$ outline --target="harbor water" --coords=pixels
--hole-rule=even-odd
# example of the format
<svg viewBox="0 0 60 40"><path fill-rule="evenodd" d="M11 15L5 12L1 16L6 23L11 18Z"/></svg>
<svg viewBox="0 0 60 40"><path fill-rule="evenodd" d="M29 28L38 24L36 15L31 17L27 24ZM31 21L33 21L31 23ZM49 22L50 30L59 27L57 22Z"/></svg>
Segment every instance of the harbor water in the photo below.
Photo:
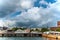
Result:
<svg viewBox="0 0 60 40"><path fill-rule="evenodd" d="M44 38L44 37L0 37L0 40L57 40L57 39L52 39L52 38ZM59 40L59 39L58 40Z"/></svg>

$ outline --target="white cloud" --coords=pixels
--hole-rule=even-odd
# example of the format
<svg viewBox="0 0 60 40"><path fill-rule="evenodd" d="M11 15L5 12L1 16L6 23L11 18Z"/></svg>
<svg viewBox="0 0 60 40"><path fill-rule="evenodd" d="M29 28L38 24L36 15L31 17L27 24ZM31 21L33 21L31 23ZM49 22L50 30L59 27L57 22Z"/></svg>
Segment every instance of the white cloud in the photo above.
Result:
<svg viewBox="0 0 60 40"><path fill-rule="evenodd" d="M48 3L44 0L42 0L38 3L48 5Z"/></svg>
<svg viewBox="0 0 60 40"><path fill-rule="evenodd" d="M60 18L60 0L56 0L56 2L52 4L48 4L50 5L50 11L54 17L55 18Z"/></svg>
<svg viewBox="0 0 60 40"><path fill-rule="evenodd" d="M21 11L21 14L17 15L16 17L13 18L13 19L12 18L10 19L10 17L8 17L9 15L7 17L9 18L9 20L5 20L5 21L0 20L1 23L0 24L1 27L4 24L5 26L8 26L8 23L9 25L14 25L16 22L25 23L25 24L27 23L27 24L31 23L32 25L29 26L33 26L34 24L36 24L36 26L40 26L46 24L50 22L53 21L54 18L53 18L53 16L58 16L54 14L58 14L57 12L60 12L60 1L58 1L56 3L51 4L50 3L49 4L46 1L42 0L40 1L40 4L44 4L50 6L46 8L43 8L43 7L34 7L34 3L36 0L19 0L19 2L17 3L14 2L14 3L12 2L12 3L10 3L10 5L13 3L13 7L15 5L15 6L18 6L18 7L16 7L17 11L18 9L21 10L23 9L23 11ZM35 22L33 24L31 22ZM27 9L27 11L24 10ZM14 10L15 12L16 10ZM20 7L18 8L18 7ZM14 20L12 21L12 20ZM15 3L15 4L14 3ZM17 9L18 8L18 9ZM20 9L19 8L20 8Z"/></svg>
<svg viewBox="0 0 60 40"><path fill-rule="evenodd" d="M27 10L32 7L34 6L34 2L37 0L0 0L0 14L1 16L0 17L4 17L11 14L12 13L16 11L25 11L26 8ZM2 16L3 15L5 16Z"/></svg>
<svg viewBox="0 0 60 40"><path fill-rule="evenodd" d="M33 20L39 20L41 17L40 13L38 12L40 12L40 8L36 7L32 8L27 11L28 18L32 19Z"/></svg>
<svg viewBox="0 0 60 40"><path fill-rule="evenodd" d="M43 26L41 25L47 24L53 20L52 18L47 19L49 20L44 21L43 20L41 24L38 24L38 26Z"/></svg>
<svg viewBox="0 0 60 40"><path fill-rule="evenodd" d="M58 12L60 11L60 0L57 0L55 3L51 4L50 3L50 7L53 11L54 10Z"/></svg>
<svg viewBox="0 0 60 40"><path fill-rule="evenodd" d="M21 20L23 20L23 22L28 23L26 22L30 22L30 20L34 21L38 24L36 25L41 24L38 26L43 25L47 23L52 22L54 18L53 17L55 12L59 12L60 11L59 6L60 8L59 4L60 5L58 1L56 3L50 4L49 2L49 4L43 0L42 1L41 3L40 1L40 3L48 5L50 7L45 8L39 7L41 8L35 7L31 7L30 10L29 8L27 12L23 11L22 12L21 14L17 16L17 20L20 16L20 19L18 19L22 22ZM56 6L56 4L57 4L57 5ZM29 21L26 21L27 20Z"/></svg>
<svg viewBox="0 0 60 40"><path fill-rule="evenodd" d="M15 26L15 21L7 20L5 22L5 26L9 27L10 25L10 27Z"/></svg>
<svg viewBox="0 0 60 40"><path fill-rule="evenodd" d="M33 1L31 0L20 0L20 4L21 8L26 9L28 9L34 6L33 3Z"/></svg>
<svg viewBox="0 0 60 40"><path fill-rule="evenodd" d="M25 19L35 21L39 20L41 17L40 12L39 14L40 9L38 7L34 7L30 9L26 12L22 12L18 17L19 19L19 17L23 17Z"/></svg>
<svg viewBox="0 0 60 40"><path fill-rule="evenodd" d="M0 26L4 26L4 23L1 19L0 22Z"/></svg>
<svg viewBox="0 0 60 40"><path fill-rule="evenodd" d="M3 0L0 0L0 5L4 4L3 3Z"/></svg>
<svg viewBox="0 0 60 40"><path fill-rule="evenodd" d="M11 27L15 25L15 21L7 20L0 19L0 27Z"/></svg>
<svg viewBox="0 0 60 40"><path fill-rule="evenodd" d="M54 14L53 16L57 18L60 18L60 15L58 14Z"/></svg>
<svg viewBox="0 0 60 40"><path fill-rule="evenodd" d="M20 15L18 15L14 18L16 20L17 23L18 21L23 23L28 23L32 21L32 22L36 22L34 24L36 24L37 27L38 25L40 26L50 22L52 21L51 15L52 16L50 12L50 9L49 8L42 8L41 6L39 9L38 7L32 7L31 9L28 9L27 13L26 11L22 11L22 13ZM33 24L32 24L33 25ZM40 24L40 25L39 24ZM31 26L31 25L30 25Z"/></svg>

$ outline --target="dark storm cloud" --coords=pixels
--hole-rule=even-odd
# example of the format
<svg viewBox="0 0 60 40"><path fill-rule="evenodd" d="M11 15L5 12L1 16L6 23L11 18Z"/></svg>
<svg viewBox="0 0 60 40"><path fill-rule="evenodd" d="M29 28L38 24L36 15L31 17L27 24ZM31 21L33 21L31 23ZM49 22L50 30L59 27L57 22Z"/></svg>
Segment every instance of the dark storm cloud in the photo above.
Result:
<svg viewBox="0 0 60 40"><path fill-rule="evenodd" d="M17 3L20 1L16 0L2 0L4 3L3 2L0 6L0 17L4 17L10 14L16 10L18 8Z"/></svg>

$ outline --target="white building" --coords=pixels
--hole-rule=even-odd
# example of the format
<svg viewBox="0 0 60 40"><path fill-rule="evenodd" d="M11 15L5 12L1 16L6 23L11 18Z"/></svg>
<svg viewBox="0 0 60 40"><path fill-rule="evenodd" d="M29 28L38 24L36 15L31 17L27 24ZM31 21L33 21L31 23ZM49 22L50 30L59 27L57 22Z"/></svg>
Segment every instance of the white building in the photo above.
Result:
<svg viewBox="0 0 60 40"><path fill-rule="evenodd" d="M27 29L25 30L23 30L17 29L19 30L15 31L15 33L29 33L31 31Z"/></svg>

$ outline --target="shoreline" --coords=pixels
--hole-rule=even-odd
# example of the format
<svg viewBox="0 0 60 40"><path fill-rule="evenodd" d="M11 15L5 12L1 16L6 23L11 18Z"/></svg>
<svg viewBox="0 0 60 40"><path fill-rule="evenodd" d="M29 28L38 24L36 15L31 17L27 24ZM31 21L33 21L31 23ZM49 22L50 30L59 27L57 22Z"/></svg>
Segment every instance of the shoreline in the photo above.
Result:
<svg viewBox="0 0 60 40"><path fill-rule="evenodd" d="M49 38L60 39L60 35L56 35L48 34L42 34L42 38L43 37Z"/></svg>

